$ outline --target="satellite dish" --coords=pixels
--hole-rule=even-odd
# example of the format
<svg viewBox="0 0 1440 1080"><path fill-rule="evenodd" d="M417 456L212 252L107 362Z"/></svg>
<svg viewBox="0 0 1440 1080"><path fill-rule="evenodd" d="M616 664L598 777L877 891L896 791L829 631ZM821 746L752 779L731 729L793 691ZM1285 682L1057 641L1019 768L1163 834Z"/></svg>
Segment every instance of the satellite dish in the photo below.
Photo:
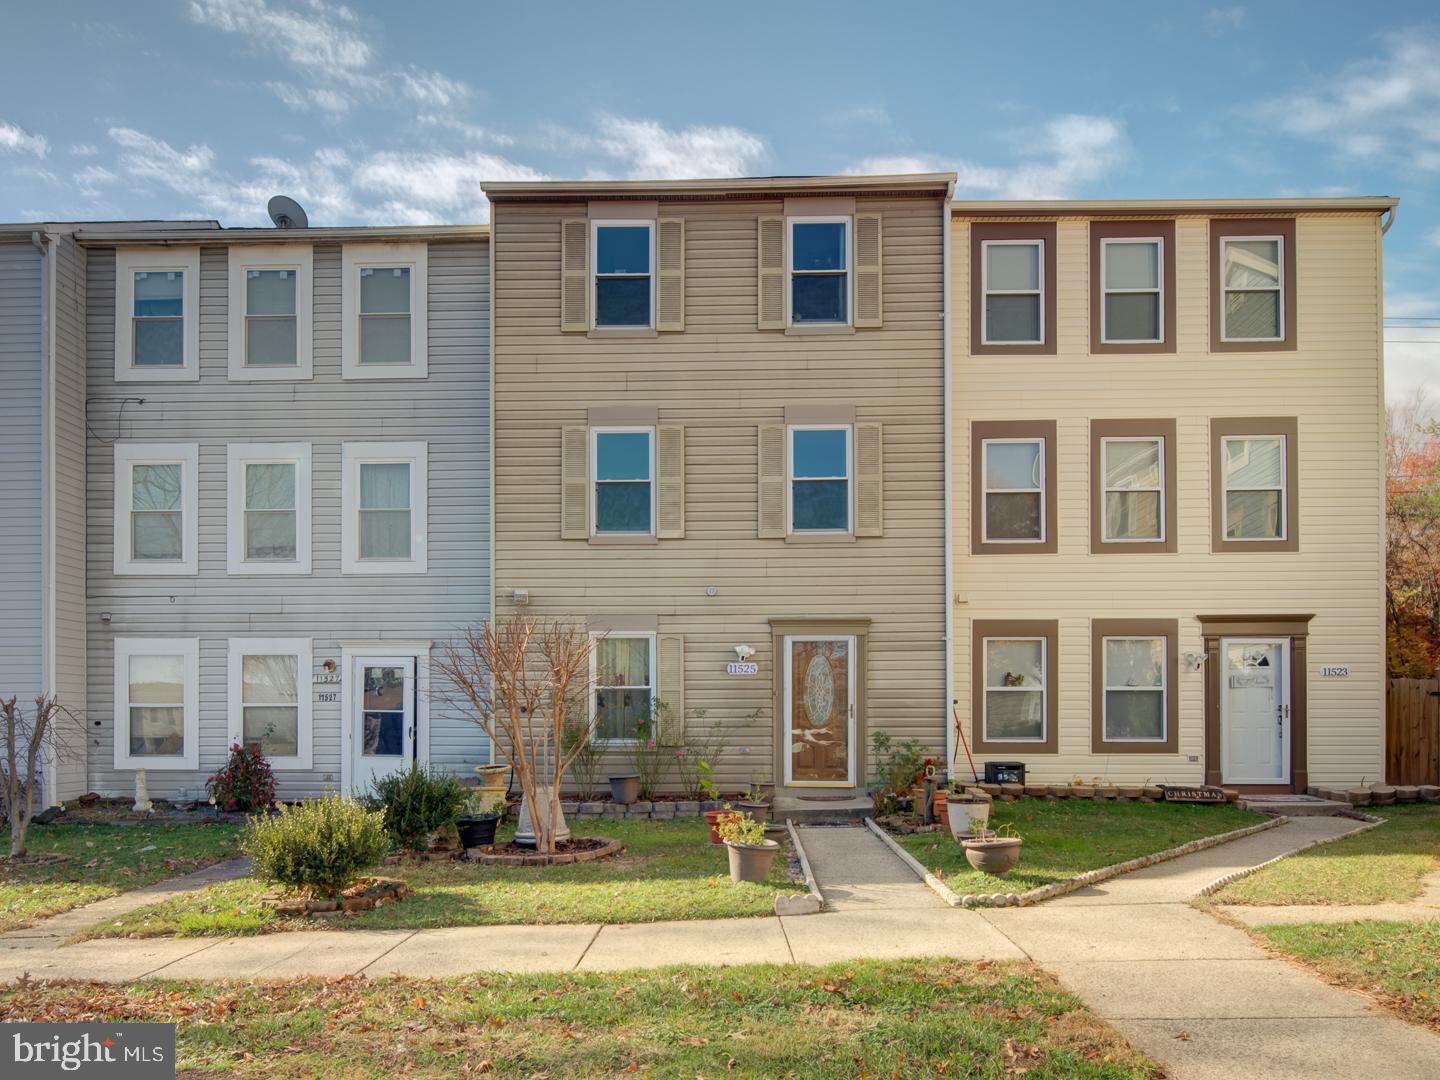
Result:
<svg viewBox="0 0 1440 1080"><path fill-rule="evenodd" d="M292 228L303 229L308 227L308 218L304 210L294 199L281 195L271 197L267 205L267 211L273 223L279 228Z"/></svg>

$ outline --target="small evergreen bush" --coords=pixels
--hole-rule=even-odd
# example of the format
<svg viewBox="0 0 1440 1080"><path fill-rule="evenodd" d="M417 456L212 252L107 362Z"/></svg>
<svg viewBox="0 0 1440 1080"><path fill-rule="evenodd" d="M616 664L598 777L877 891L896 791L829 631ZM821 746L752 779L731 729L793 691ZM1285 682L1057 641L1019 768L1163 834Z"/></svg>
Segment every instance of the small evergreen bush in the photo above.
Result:
<svg viewBox="0 0 1440 1080"><path fill-rule="evenodd" d="M247 745L232 744L229 757L225 765L207 780L207 789L221 810L247 812L272 806L274 799L275 784L270 764L264 755L258 742L253 742Z"/></svg>
<svg viewBox="0 0 1440 1080"><path fill-rule="evenodd" d="M366 801L369 807L383 812L385 826L396 845L411 851L424 851L436 831L453 825L465 811L469 800L469 792L454 775L429 767L412 764L408 770L377 778Z"/></svg>
<svg viewBox="0 0 1440 1080"><path fill-rule="evenodd" d="M356 800L332 794L281 808L276 814L250 818L241 842L242 850L252 859L254 871L262 880L321 897L335 896L355 883L360 872L378 863L391 847L381 812L370 810Z"/></svg>

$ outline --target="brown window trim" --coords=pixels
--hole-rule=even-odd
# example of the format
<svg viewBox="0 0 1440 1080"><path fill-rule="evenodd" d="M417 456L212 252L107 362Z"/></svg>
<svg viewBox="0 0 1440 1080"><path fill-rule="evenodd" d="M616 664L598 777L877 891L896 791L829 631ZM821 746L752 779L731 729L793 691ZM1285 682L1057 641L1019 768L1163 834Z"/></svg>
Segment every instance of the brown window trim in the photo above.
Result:
<svg viewBox="0 0 1440 1080"><path fill-rule="evenodd" d="M1112 221L1090 222L1090 268L1091 316L1090 337L1092 354L1163 354L1176 352L1175 224L1174 220L1138 221ZM1158 236L1162 241L1161 275L1163 334L1159 342L1123 343L1104 343L1103 338L1103 269L1102 264L1103 240Z"/></svg>
<svg viewBox="0 0 1440 1080"><path fill-rule="evenodd" d="M1057 467L1056 422L1052 420L1033 420L1029 421L973 421L971 427L971 554L1054 554L1057 550L1056 476ZM1044 521L1044 541L1033 543L1004 541L992 542L984 540L982 506L984 497L982 444L988 439L1010 439L1027 438L1044 440L1044 464L1045 478L1042 498Z"/></svg>
<svg viewBox="0 0 1440 1080"><path fill-rule="evenodd" d="M1095 754L1128 753L1173 754L1178 752L1178 678L1179 668L1178 645L1178 620L1150 619L1093 619L1091 623L1091 672L1092 692L1091 715L1091 752ZM1104 729L1105 686L1104 671L1104 640L1109 637L1162 637L1166 638L1165 703L1166 737L1164 741L1106 740Z"/></svg>
<svg viewBox="0 0 1440 1080"><path fill-rule="evenodd" d="M1295 417L1246 417L1242 418L1212 418L1210 424L1212 552L1295 552L1299 550L1298 479L1298 423ZM1285 437L1285 538L1281 540L1232 540L1225 537L1226 505L1221 447L1223 437L1281 435Z"/></svg>
<svg viewBox="0 0 1440 1080"><path fill-rule="evenodd" d="M1177 550L1177 483L1176 420L1162 419L1091 420L1090 428L1090 553L1095 554L1174 554ZM1162 491L1164 539L1160 541L1104 540L1103 439L1152 437L1163 439L1163 460Z"/></svg>
<svg viewBox="0 0 1440 1080"><path fill-rule="evenodd" d="M1209 224L1210 266L1210 352L1242 352L1295 351L1297 338L1296 223L1294 218L1274 219L1249 218L1232 220L1212 219ZM1223 291L1221 287L1220 244L1221 238L1278 235L1283 237L1284 256L1283 261L1282 306L1284 326L1284 339L1272 341L1222 341L1221 306L1223 302Z"/></svg>
<svg viewBox="0 0 1440 1080"><path fill-rule="evenodd" d="M974 752L988 754L1056 754L1058 750L1058 620L975 620L972 624L972 739ZM988 638L1002 638L1006 637L1044 638L1046 642L1045 739L1041 742L1011 742L987 740L984 733L985 683L984 641Z"/></svg>
<svg viewBox="0 0 1440 1080"><path fill-rule="evenodd" d="M972 355L1053 355L1057 354L1056 313L1057 272L1056 267L1056 223L1052 221L1019 223L986 221L971 223L971 258L970 269L971 297L970 314ZM990 240L1043 240L1043 303L1044 339L1041 344L982 344L982 270L983 242Z"/></svg>

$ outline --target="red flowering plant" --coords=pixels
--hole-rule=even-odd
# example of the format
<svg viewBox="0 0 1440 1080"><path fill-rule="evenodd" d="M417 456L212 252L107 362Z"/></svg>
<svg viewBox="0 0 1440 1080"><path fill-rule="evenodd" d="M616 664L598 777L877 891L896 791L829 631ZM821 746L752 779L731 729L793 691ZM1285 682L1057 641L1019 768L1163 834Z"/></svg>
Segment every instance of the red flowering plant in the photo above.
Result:
<svg viewBox="0 0 1440 1080"><path fill-rule="evenodd" d="M271 765L265 757L257 741L246 745L232 744L229 757L225 765L208 779L206 786L215 803L221 810L245 812L270 807L274 801L275 784Z"/></svg>

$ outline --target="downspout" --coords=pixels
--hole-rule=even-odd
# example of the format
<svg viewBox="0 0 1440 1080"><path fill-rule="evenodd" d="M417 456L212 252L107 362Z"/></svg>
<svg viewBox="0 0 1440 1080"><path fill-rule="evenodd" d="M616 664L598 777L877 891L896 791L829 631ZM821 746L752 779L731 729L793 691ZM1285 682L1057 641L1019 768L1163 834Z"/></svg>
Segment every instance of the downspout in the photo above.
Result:
<svg viewBox="0 0 1440 1080"><path fill-rule="evenodd" d="M496 413L495 409L497 372L496 343L496 240L495 209L493 201L489 203L489 232L486 245L489 265L488 300L489 309L487 313L489 329L487 364L487 466L484 481L487 485L486 502L488 507L487 522L487 555L489 584L489 603L485 618L493 623L497 616L496 557ZM494 739L487 736L488 748L487 764L496 764L496 749Z"/></svg>
<svg viewBox="0 0 1440 1080"><path fill-rule="evenodd" d="M951 245L951 205L955 181L951 180L947 185L941 208L942 250L942 322L943 464L943 478L944 608L944 701L942 709L942 723L945 734L946 766L948 771L955 759L954 733L951 714L954 697L954 563L952 542L953 500L952 450L952 374L951 311L952 303L950 279Z"/></svg>
<svg viewBox="0 0 1440 1080"><path fill-rule="evenodd" d="M41 622L41 653L40 692L48 696L55 692L55 582L54 541L55 527L54 468L55 448L54 444L55 358L54 354L55 280L54 237L40 229L31 232L30 242L40 254L41 408L40 544L41 562L40 588ZM43 753L41 799L44 808L54 805L58 792L55 755L48 749Z"/></svg>
<svg viewBox="0 0 1440 1080"><path fill-rule="evenodd" d="M1398 211L1398 203L1387 211L1384 216L1384 220L1380 231L1382 237L1387 234L1394 222Z"/></svg>

